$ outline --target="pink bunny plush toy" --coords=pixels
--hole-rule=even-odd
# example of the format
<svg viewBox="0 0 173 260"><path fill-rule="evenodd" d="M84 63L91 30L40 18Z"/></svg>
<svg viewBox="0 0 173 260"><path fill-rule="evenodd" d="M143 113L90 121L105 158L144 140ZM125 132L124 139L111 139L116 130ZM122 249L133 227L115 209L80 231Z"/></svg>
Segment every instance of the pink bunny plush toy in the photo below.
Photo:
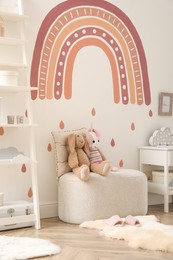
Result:
<svg viewBox="0 0 173 260"><path fill-rule="evenodd" d="M88 155L90 162L90 167L91 171L99 174L105 176L109 173L111 169L111 165L109 161L107 160L106 159L102 152L99 149L99 140L100 136L99 132L94 129L91 130L90 129L86 135L86 140L88 144L88 148L89 152Z"/></svg>

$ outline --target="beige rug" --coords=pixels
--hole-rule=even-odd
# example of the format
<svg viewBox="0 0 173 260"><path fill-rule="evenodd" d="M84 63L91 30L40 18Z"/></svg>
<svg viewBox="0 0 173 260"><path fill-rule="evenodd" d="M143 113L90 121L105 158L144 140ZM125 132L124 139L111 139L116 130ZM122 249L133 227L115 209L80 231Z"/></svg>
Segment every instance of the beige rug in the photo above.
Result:
<svg viewBox="0 0 173 260"><path fill-rule="evenodd" d="M140 248L152 250L173 253L173 225L167 225L159 223L157 218L152 215L147 216L135 216L140 221L140 225L133 226L124 224L125 225L120 225L110 226L106 224L104 220L87 221L83 223L79 226L83 228L96 229L100 231L100 235L111 238L115 239L124 240L128 241L129 246L136 249Z"/></svg>
<svg viewBox="0 0 173 260"><path fill-rule="evenodd" d="M0 236L0 260L20 260L27 259L44 256L58 254L61 250L59 246L54 244L47 240L34 238L27 237L23 237L5 236L1 235L3 236Z"/></svg>

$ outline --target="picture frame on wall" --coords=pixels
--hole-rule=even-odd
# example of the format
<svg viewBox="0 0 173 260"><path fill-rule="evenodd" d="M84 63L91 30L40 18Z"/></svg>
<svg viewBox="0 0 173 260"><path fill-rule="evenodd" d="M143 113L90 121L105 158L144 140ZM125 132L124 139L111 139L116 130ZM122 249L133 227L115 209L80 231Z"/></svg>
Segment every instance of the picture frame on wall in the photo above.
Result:
<svg viewBox="0 0 173 260"><path fill-rule="evenodd" d="M159 109L158 114L162 116L172 116L172 107L173 97L173 93L167 93L161 92L159 96Z"/></svg>

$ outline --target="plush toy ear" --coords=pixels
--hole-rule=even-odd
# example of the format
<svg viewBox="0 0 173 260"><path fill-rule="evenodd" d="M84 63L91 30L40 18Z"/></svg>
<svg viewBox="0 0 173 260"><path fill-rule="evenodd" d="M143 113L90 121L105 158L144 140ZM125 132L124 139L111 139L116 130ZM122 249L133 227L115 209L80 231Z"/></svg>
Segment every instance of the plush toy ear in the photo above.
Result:
<svg viewBox="0 0 173 260"><path fill-rule="evenodd" d="M86 137L85 142L87 143L86 146L87 147L86 150L88 149L89 152L91 147L92 149L93 142L93 138L91 134L91 131L89 131L86 133Z"/></svg>
<svg viewBox="0 0 173 260"><path fill-rule="evenodd" d="M95 129L92 130L96 135L99 140L101 136L99 132Z"/></svg>
<svg viewBox="0 0 173 260"><path fill-rule="evenodd" d="M83 148L86 154L89 156L90 152L89 148L89 144L88 143L86 134L83 134L83 136L85 140L84 148Z"/></svg>
<svg viewBox="0 0 173 260"><path fill-rule="evenodd" d="M75 149L75 134L70 134L68 137L67 142L68 140L69 149L71 153L74 153Z"/></svg>

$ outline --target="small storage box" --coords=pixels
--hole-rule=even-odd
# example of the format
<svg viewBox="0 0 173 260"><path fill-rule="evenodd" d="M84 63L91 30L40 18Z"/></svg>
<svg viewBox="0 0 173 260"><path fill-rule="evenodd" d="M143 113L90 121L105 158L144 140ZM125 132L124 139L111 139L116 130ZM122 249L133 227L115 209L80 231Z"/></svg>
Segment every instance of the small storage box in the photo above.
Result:
<svg viewBox="0 0 173 260"><path fill-rule="evenodd" d="M162 171L152 171L152 181L155 183L163 184L164 182L164 172ZM173 180L173 172L169 172L168 177L168 184L170 184Z"/></svg>
<svg viewBox="0 0 173 260"><path fill-rule="evenodd" d="M3 206L0 206L0 219L2 218L9 217L13 217L17 216L28 215L33 214L33 203L25 201L14 201L12 202L4 203ZM33 226L34 224L34 222L24 222L24 223L5 225L0 225L0 231L6 230L19 228Z"/></svg>
<svg viewBox="0 0 173 260"><path fill-rule="evenodd" d="M9 71L1 70L0 73L0 86L17 86L18 84L18 72L16 71Z"/></svg>

